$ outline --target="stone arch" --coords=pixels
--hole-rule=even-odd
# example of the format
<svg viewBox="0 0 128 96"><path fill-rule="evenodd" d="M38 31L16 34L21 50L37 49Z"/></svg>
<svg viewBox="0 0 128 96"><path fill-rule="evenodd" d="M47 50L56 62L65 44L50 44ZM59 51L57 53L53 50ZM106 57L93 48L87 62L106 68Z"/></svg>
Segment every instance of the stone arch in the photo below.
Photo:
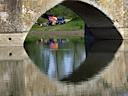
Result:
<svg viewBox="0 0 128 96"><path fill-rule="evenodd" d="M30 22L32 23L27 22L29 23L26 29L29 30L39 17L40 16L48 10L61 3L63 5L77 13L81 17L82 17L86 24L85 29L85 35L88 37L86 38L90 37L90 34L92 34L96 37L94 38L107 39L122 39L122 37L120 33L119 33L117 29L120 22L117 22L118 17L115 17L114 19L114 15L112 16L111 12L113 12L112 10L110 13L110 9L109 9L103 5L102 4L102 3L97 1L81 0L74 1L72 0L58 0L54 1L51 1L51 3L49 3L50 1L49 2L45 1L42 4L43 5L38 8L34 8L34 5L30 8L28 12L31 18L32 18ZM39 11L36 11L40 9L43 9ZM25 27L27 26L24 23ZM40 5L42 5L41 4L39 1ZM110 5L109 2L108 4ZM37 13L32 13L35 12ZM37 3L36 5L38 5Z"/></svg>
<svg viewBox="0 0 128 96"><path fill-rule="evenodd" d="M91 39L90 36L93 37L90 35L92 35L97 39L122 39L122 37L118 30L117 31L118 25L117 23L117 25L113 24L115 23L115 21L112 17L110 13L109 15L107 11L106 13L104 8L102 8L102 10L100 5L98 8L97 3L92 2L94 3L82 2L85 0L81 1L83 0L79 1L64 1L62 4L67 7L69 8L78 14L79 14L80 18L81 16L85 22L85 36L89 39Z"/></svg>
<svg viewBox="0 0 128 96"><path fill-rule="evenodd" d="M112 1L110 0L30 0L20 0L16 2L15 1L6 1L5 3L7 6L6 10L4 11L2 6L2 12L0 12L0 27L1 31L0 32L0 41L2 41L2 44L1 42L0 46L19 46L23 45L25 38L32 26L37 20L39 17L40 16L48 10L61 3L65 6L68 7L74 11L78 14L85 19L86 24L89 30L85 30L87 34L86 35L86 36L90 36L88 34L92 33L96 38L109 39L121 39L127 38L127 28L127 8L125 8L122 2L123 1L117 0ZM94 13L96 13L95 18L96 18L94 21ZM12 38L11 40L7 39L11 37ZM88 14L83 14L83 13L87 13ZM102 22L105 20L105 23ZM88 19L86 18L89 17ZM88 13L89 11L89 15Z"/></svg>
<svg viewBox="0 0 128 96"><path fill-rule="evenodd" d="M49 10L63 1L64 0L41 0L37 1L35 0L34 2L34 0L30 2L26 1L25 3L25 0L22 4L22 15L23 19L22 17L23 26L24 30L25 30L29 31L32 26L42 14L43 14L47 11Z"/></svg>

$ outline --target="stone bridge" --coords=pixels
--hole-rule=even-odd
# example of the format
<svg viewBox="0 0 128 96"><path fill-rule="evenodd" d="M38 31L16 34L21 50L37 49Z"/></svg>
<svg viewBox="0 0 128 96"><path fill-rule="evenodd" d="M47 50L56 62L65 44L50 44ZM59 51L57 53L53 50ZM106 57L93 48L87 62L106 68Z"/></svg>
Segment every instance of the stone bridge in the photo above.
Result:
<svg viewBox="0 0 128 96"><path fill-rule="evenodd" d="M28 33L32 26L42 14L43 14L48 10L59 4L61 4L69 8L78 14L85 22L85 35L86 37L90 36L90 34L94 36L95 38L106 39L127 39L128 37L127 31L128 29L128 22L127 24L128 16L128 1L126 0L0 0L0 46L22 46L25 39Z"/></svg>

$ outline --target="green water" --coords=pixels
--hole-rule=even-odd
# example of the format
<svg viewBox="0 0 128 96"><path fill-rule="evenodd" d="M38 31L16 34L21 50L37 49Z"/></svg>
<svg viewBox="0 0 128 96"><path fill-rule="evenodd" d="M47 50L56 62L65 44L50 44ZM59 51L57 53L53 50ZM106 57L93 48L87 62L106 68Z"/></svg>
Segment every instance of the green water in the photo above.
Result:
<svg viewBox="0 0 128 96"><path fill-rule="evenodd" d="M25 48L29 56L36 65L51 78L53 78L59 80L63 78L74 71L76 69L80 66L80 65L86 58L85 46L84 43L79 43L81 44L77 43L67 42L66 43L60 44L59 45L57 50L56 50L52 48L49 47L51 46L47 44L37 43L32 43L25 45Z"/></svg>

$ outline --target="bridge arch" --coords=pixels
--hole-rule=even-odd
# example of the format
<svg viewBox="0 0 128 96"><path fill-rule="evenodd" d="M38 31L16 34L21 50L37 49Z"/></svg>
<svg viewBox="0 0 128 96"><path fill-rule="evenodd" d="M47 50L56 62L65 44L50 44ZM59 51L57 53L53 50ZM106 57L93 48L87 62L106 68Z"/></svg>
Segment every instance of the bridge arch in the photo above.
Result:
<svg viewBox="0 0 128 96"><path fill-rule="evenodd" d="M21 0L5 1L7 0L3 1L3 2L0 8L0 41L3 43L0 43L0 46L6 46L4 45L11 46L19 46L23 45L25 38L32 26L42 14L43 14L47 11L60 3L69 8L78 14L83 18L86 24L85 32L86 36L89 36L91 32L96 38L107 39L121 39L127 38L127 32L123 32L126 31L127 31L128 28L126 20L128 20L127 17L127 7L125 7L123 1L117 0L109 1L111 0L30 0ZM11 40L9 39L10 37L11 39ZM3 6L5 6L5 7L2 7ZM6 11L5 8L6 7Z"/></svg>
<svg viewBox="0 0 128 96"><path fill-rule="evenodd" d="M104 12L105 11L100 9L100 10L97 8L93 6L95 5L91 5L85 2L77 1L64 1L62 4L67 7L69 8L78 14L79 14L80 17L83 18L84 22L85 20L85 35L88 39L88 36L90 39L90 35L92 35L97 39L122 39L121 35L120 34L116 28L118 26L115 26L113 20L111 18L111 16L110 16Z"/></svg>
<svg viewBox="0 0 128 96"><path fill-rule="evenodd" d="M115 21L114 20L110 13L107 12L104 7L98 6L98 2L97 4L95 1L83 0L74 1L72 0L61 0L60 2L56 2L54 1L50 3L46 3L45 7L43 6L39 9L43 9L39 11L41 12L37 12L34 18L33 22L30 27L26 27L30 29L33 24L34 22L35 24L35 20L36 22L38 18L39 17L48 10L61 3L63 5L68 8L69 8L80 16L85 22L85 34L88 39L89 36L89 39L92 35L96 38L101 39L122 39L122 37L120 33L118 31L116 27L118 27L118 22L117 24L116 22L117 25L115 25ZM49 7L46 6L50 5L49 6Z"/></svg>

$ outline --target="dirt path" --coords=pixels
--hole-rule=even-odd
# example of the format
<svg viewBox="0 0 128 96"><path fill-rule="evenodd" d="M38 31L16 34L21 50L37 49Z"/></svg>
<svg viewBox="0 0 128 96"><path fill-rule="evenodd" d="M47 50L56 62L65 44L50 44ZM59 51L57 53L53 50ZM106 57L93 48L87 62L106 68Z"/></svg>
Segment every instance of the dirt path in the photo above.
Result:
<svg viewBox="0 0 128 96"><path fill-rule="evenodd" d="M34 36L38 36L40 37L45 36L49 36L47 37L52 36L73 36L84 37L84 30L78 30L76 31L52 31L38 32L29 32L29 35Z"/></svg>

